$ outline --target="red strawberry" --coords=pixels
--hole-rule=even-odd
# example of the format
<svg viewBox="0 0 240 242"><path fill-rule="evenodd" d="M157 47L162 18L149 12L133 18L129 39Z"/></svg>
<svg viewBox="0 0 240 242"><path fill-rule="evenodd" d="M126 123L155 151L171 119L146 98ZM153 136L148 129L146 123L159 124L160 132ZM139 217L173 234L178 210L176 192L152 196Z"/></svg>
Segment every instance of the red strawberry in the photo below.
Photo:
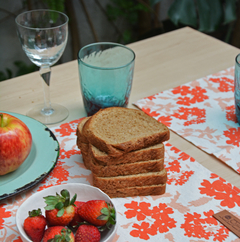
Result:
<svg viewBox="0 0 240 242"><path fill-rule="evenodd" d="M85 203L78 209L78 213L83 219L92 224L96 226L102 226L107 225L108 228L110 224L115 224L115 211L113 207L105 201L103 200L90 200Z"/></svg>
<svg viewBox="0 0 240 242"><path fill-rule="evenodd" d="M39 210L35 210L29 211L29 215L24 221L23 227L26 233L30 238L33 242L39 242L42 240L45 229L45 228L47 224L46 218L42 215L41 210L42 209L37 209Z"/></svg>
<svg viewBox="0 0 240 242"><path fill-rule="evenodd" d="M50 196L44 197L45 201L47 205L45 208L45 213L47 221L49 226L54 226L58 225L65 226L69 224L73 218L75 213L75 208L74 203L76 199L76 193L70 202L70 196L69 192L65 189L61 191L61 195L60 196L57 192L55 196Z"/></svg>
<svg viewBox="0 0 240 242"><path fill-rule="evenodd" d="M99 231L96 226L90 225L80 225L76 232L75 237L75 242L99 242L101 237L101 235Z"/></svg>
<svg viewBox="0 0 240 242"><path fill-rule="evenodd" d="M49 227L45 232L43 237L43 241L41 242L53 242L57 241L62 242L74 242L74 235L72 231L63 226L52 226L54 227Z"/></svg>
<svg viewBox="0 0 240 242"><path fill-rule="evenodd" d="M84 221L79 215L78 213L78 209L86 202L76 201L75 202L75 214L72 220L69 224L70 227L74 229L77 229L80 223Z"/></svg>

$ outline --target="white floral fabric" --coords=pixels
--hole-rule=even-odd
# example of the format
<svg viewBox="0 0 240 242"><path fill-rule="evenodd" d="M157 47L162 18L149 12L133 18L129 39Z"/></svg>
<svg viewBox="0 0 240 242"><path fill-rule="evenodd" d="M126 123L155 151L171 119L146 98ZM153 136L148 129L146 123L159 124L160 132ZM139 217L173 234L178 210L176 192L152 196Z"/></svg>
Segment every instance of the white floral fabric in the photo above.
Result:
<svg viewBox="0 0 240 242"><path fill-rule="evenodd" d="M173 242L180 241L199 242L207 241L224 242L236 242L240 239L215 219L212 215L225 209L240 218L240 189L239 189L215 174L208 170L187 154L166 142L165 145L165 168L167 169L168 177L166 192L164 195L120 198L114 198L113 201L117 210L117 231L113 242L166 241ZM92 184L92 175L91 171L86 169L83 163L81 153L76 144L76 128L80 119L61 125L51 129L58 140L61 148L59 159L55 167L49 175L35 187L27 191L13 197L0 201L0 241L5 242L22 242L21 238L17 229L15 220L16 212L19 207L28 197L37 192L51 186L69 183L81 183ZM76 199L81 201L81 196Z"/></svg>
<svg viewBox="0 0 240 242"><path fill-rule="evenodd" d="M173 131L206 152L212 154L225 163L240 174L240 126L237 122L235 111L234 98L234 66L218 73L192 81L183 85L167 90L139 100L134 104L144 111L144 112L167 125Z"/></svg>

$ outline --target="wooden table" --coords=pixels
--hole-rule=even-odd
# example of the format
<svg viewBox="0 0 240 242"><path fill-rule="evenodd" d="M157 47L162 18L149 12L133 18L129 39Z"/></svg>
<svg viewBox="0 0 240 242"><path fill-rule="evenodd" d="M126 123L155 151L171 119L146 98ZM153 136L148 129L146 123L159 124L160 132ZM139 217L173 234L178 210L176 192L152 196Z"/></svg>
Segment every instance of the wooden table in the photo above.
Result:
<svg viewBox="0 0 240 242"><path fill-rule="evenodd" d="M140 99L174 87L217 72L227 68L233 66L235 57L240 51L232 46L187 27L168 33L134 43L128 46L136 52L136 60L133 84L129 107L136 108L131 104ZM77 59L64 64L56 66L52 68L51 84L51 98L52 102L61 104L67 107L70 112L69 117L64 122L77 119L86 115L84 109L80 89ZM24 114L34 105L43 102L43 94L39 72L30 74L11 79L0 83L0 110L14 112ZM219 160L212 156L207 154L171 131L171 137L169 142L174 145L194 158L204 166L225 179L240 189L240 178L238 174Z"/></svg>

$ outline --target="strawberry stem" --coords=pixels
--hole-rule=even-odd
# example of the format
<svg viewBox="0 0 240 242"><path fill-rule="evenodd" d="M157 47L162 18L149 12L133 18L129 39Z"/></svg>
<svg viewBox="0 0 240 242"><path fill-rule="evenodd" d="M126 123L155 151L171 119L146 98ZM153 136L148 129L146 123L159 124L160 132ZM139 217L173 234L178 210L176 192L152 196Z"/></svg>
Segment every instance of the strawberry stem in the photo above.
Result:
<svg viewBox="0 0 240 242"><path fill-rule="evenodd" d="M31 211L29 211L29 217L34 217L42 215L41 209L39 207L37 210L35 209Z"/></svg>
<svg viewBox="0 0 240 242"><path fill-rule="evenodd" d="M3 113L0 113L1 123L1 125L0 126L3 127Z"/></svg>

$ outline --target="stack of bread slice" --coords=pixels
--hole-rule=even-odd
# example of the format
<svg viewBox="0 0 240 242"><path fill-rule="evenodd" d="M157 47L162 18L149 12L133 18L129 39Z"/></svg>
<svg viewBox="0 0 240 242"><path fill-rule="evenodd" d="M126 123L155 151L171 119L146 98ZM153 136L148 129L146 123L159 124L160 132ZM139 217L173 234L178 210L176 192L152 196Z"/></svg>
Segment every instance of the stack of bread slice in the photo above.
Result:
<svg viewBox="0 0 240 242"><path fill-rule="evenodd" d="M111 197L143 196L150 195L160 195L165 193L167 178L167 173L164 167L164 146L163 142L168 140L170 135L169 129L163 124L157 121L143 112L139 110L117 107L112 107L101 110L92 116L82 119L77 128L77 145L81 151L84 163L87 169L91 169L93 176L93 184Z"/></svg>

